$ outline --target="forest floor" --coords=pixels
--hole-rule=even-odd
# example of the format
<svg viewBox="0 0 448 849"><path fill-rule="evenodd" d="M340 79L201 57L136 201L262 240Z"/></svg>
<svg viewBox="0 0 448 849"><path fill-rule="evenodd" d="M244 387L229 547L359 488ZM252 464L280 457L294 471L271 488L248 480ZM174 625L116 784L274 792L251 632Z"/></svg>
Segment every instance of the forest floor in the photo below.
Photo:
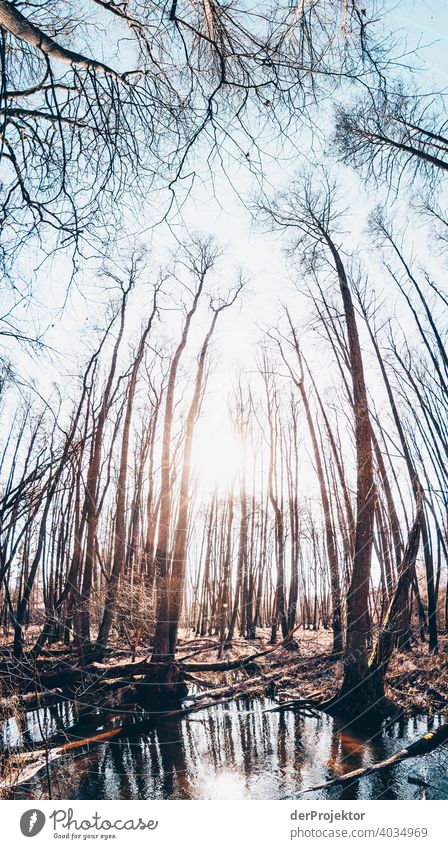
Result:
<svg viewBox="0 0 448 849"><path fill-rule="evenodd" d="M300 630L295 634L299 647L298 651L292 651L282 647L267 655L256 660L258 672L247 678L248 689L254 694L251 683L254 678L260 678L259 693L264 691L266 683L273 682L272 694L280 704L289 701L316 698L317 692L324 702L334 695L342 678L342 661L331 656L332 633L328 630ZM391 660L386 678L386 694L405 714L420 713L448 712L448 635L441 636L438 655L429 655L427 643L416 641L409 652L396 651ZM259 638L253 641L238 639L225 655L226 659L233 660L269 648L269 632L261 633ZM234 672L200 674L211 683L232 684ZM211 663L217 659L217 648L211 647L200 652L201 662ZM192 652L200 646L201 640L193 641L187 643ZM187 652L183 653L181 644L180 656L187 657Z"/></svg>
<svg viewBox="0 0 448 849"><path fill-rule="evenodd" d="M270 630L257 629L257 640L235 638L232 647L218 659L218 643L215 637L195 637L191 632L181 631L176 659L186 671L186 682L195 699L213 701L217 698L230 699L234 690L236 696L269 694L280 704L296 700L317 699L324 702L334 695L342 678L342 660L331 656L332 633L328 630L304 630L300 628L295 634L298 650L288 649L282 645L271 647L269 643ZM448 713L448 635L441 635L438 655L429 655L427 642L415 641L410 652L394 651L386 678L386 695L405 713ZM37 680L41 677L39 689L44 690L49 687L48 679L60 669L76 667L77 661L72 649L56 643L49 650L44 650L36 668ZM118 643L112 648L101 669L102 685L110 667L114 668L113 678L118 679L121 665L126 665L126 674L130 673L131 651ZM262 653L245 667L224 670L207 669L208 665L227 662L234 665L238 660ZM135 655L135 663L143 665L149 660L148 649L142 644ZM4 686L0 695L0 707L4 706L11 694ZM8 651L8 642L4 641L0 643L0 657ZM15 691L15 697L20 702L22 693ZM33 683L29 699L36 689ZM60 686L56 679L54 686Z"/></svg>
<svg viewBox="0 0 448 849"><path fill-rule="evenodd" d="M217 638L195 637L192 632L181 632L175 666L182 670L189 694L181 701L156 707L151 682L157 679L157 665L150 663L150 647L140 646L134 658L128 646L115 644L104 662L82 667L73 648L55 644L43 652L33 668L22 665L10 666L10 645L5 641L0 647L0 666L3 670L2 690L0 694L0 723L13 716L20 729L27 711L61 702L72 703L76 708L76 718L72 725L57 728L43 746L42 742L5 750L0 771L0 795L19 782L27 781L48 763L74 749L79 749L128 732L136 723L155 722L181 717L240 698L269 696L276 704L265 709L272 711L288 709L313 710L336 693L342 676L342 661L331 656L331 631L299 629L294 636L299 648L293 651L280 644L269 646L269 630L259 630L255 640L235 639L231 648L220 659ZM429 656L427 643L415 642L410 651L394 653L386 679L386 694L404 714L448 715L448 636L441 636L439 654Z"/></svg>

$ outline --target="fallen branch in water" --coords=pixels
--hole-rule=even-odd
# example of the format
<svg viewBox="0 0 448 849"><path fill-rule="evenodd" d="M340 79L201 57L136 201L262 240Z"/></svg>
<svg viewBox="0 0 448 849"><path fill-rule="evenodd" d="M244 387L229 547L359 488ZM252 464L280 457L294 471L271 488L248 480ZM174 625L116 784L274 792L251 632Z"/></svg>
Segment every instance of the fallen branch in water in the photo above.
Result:
<svg viewBox="0 0 448 849"><path fill-rule="evenodd" d="M300 792L299 796L306 793L329 788L336 785L345 785L369 774L380 771L404 760L426 754L434 750L448 741L448 722L434 731L426 734L421 738L388 758L382 761L367 767L358 769L319 785L316 785Z"/></svg>
<svg viewBox="0 0 448 849"><path fill-rule="evenodd" d="M143 659L135 662L119 663L92 663L83 667L69 667L65 664L63 668L43 670L33 677L29 672L28 683L38 684L43 690L24 694L19 697L14 695L8 699L4 699L0 705L5 713L13 713L18 709L24 711L33 709L60 701L70 700L82 706L84 697L79 685L87 686L92 696L91 687L98 688L115 687L133 683L138 678L143 679L148 675L153 675L157 668L164 669L164 663L156 663ZM261 677L249 678L247 682L238 682L223 687L214 683L199 680L192 673L198 670L207 672L232 671L257 668L256 659L270 655L288 642L299 626L297 626L286 638L267 649L233 660L204 664L174 662L187 678L208 691L230 698L240 691L242 685L247 691L261 690L264 683L275 679L277 675L270 675L266 678ZM194 701L201 696L193 697Z"/></svg>
<svg viewBox="0 0 448 849"><path fill-rule="evenodd" d="M50 741L46 749L40 748L32 751L12 753L8 756L3 765L3 777L0 783L0 789L6 789L29 781L48 764L64 756L67 752L97 744L134 730L143 730L146 721L153 721L155 716L161 719L179 718L228 702L230 697L227 697L178 709L169 711L163 711L139 715L142 722L125 721L111 729L100 732L62 744L58 743L52 746ZM235 694L230 698L237 700L245 693L240 692Z"/></svg>
<svg viewBox="0 0 448 849"><path fill-rule="evenodd" d="M13 695L8 698L4 698L0 699L0 712L3 716L14 715L17 710L29 711L53 704L64 699L68 699L68 696L64 696L63 691L59 688L53 688L55 689L26 693L20 696Z"/></svg>
<svg viewBox="0 0 448 849"><path fill-rule="evenodd" d="M288 710L303 706L308 707L318 708L319 704L319 700L322 696L320 691L312 692L307 698L289 700L279 704L276 707L267 709L263 712L280 712L283 710Z"/></svg>
<svg viewBox="0 0 448 849"><path fill-rule="evenodd" d="M0 783L0 789L8 789L12 787L29 781L42 769L49 763L60 758L67 752L77 748L81 748L91 744L105 741L122 733L124 727L119 727L82 739L68 742L53 748L41 749L23 753L18 753L9 757L3 771L4 775Z"/></svg>
<svg viewBox="0 0 448 849"><path fill-rule="evenodd" d="M217 689L220 685L199 678L191 673L185 672L184 677L185 675L185 680L189 681L195 684L199 687L206 689Z"/></svg>
<svg viewBox="0 0 448 849"><path fill-rule="evenodd" d="M28 781L44 768L48 757L48 762L52 762L71 750L86 747L133 730L142 729L147 721L153 723L155 719L179 719L204 710L236 700L246 695L250 697L264 690L267 682L265 677L259 676L230 685L213 686L205 692L192 697L193 704L178 709L133 713L131 721L123 720L120 708L113 706L107 708L97 704L100 711L112 711L116 714L115 719L122 720L112 729L80 738L61 745L59 740L52 745L50 739L46 752L43 748L20 753L10 753L7 762L7 773L0 785L0 789ZM269 676L268 683L282 677L284 670L280 670ZM73 733L76 729L75 725L66 732Z"/></svg>

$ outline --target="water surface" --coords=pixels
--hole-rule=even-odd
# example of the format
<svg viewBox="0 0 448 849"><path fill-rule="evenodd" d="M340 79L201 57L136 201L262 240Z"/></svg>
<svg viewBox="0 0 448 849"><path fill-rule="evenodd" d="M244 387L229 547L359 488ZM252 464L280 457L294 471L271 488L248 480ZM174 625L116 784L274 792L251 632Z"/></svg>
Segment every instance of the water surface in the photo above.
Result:
<svg viewBox="0 0 448 849"><path fill-rule="evenodd" d="M322 713L268 712L276 704L269 699L244 699L222 705L217 705L180 719L165 720L95 746L88 751L76 750L50 765L50 774L53 798L72 799L292 799L305 789L350 771L384 759L442 723L443 717L415 717L389 723L373 736ZM448 748L444 747L423 757L408 760L350 784L308 794L304 799L448 799ZM60 706L29 713L25 726L19 730L14 720L10 720L3 732L4 743L11 745L24 739L36 743L41 739L42 729L47 734L61 731L79 719L71 705ZM43 798L49 795L45 770L28 783L14 789L12 798Z"/></svg>

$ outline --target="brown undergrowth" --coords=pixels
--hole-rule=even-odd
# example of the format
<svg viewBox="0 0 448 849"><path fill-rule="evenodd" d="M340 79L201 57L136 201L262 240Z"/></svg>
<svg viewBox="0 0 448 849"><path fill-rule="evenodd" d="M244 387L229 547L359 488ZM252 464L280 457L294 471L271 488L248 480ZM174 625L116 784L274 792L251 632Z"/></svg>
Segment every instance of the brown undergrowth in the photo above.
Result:
<svg viewBox="0 0 448 849"><path fill-rule="evenodd" d="M213 638L200 638L184 633L180 641L178 663L189 690L187 700L152 714L150 705L142 714L137 693L148 675L148 651L143 645L134 662L129 663L129 653L118 645L113 649L106 665L92 669L68 691L41 689L38 684L63 664L73 675L76 658L61 646L55 646L38 661L35 698L49 697L49 703L63 699L77 703L82 709L76 724L64 730L63 734L47 740L45 750L39 743L34 750L12 751L3 764L0 787L3 791L29 778L45 765L66 753L68 749L82 749L110 737L128 733L135 721L144 723L146 715L151 723L174 717L182 717L234 699L269 696L275 704L266 703L266 710L299 709L325 702L336 693L344 672L342 661L331 655L331 631L300 631L294 635L299 647L295 651L283 645L269 646L269 633L260 631L256 640L235 639L231 648L217 662L219 646ZM386 696L404 713L448 714L448 637L441 637L438 655L429 655L427 643L415 643L410 652L395 652L386 677ZM14 715L20 728L20 715L35 707L33 693L16 693L0 700L4 720ZM228 663L231 668L223 670L222 663Z"/></svg>
<svg viewBox="0 0 448 849"><path fill-rule="evenodd" d="M281 646L239 669L208 671L206 667L218 661L218 644L214 638L194 637L191 633L183 632L179 644L177 660L187 671L187 683L194 696L213 698L214 693L222 692L231 697L232 689L241 694L260 695L267 693L280 703L319 696L319 700L326 701L336 692L341 681L343 668L342 660L331 655L332 636L329 630L305 630L301 628L296 634L298 649L294 650ZM415 641L410 652L394 652L386 678L386 695L407 714L422 712L432 713L448 710L448 636L441 635L439 653L431 656L426 642ZM232 646L219 660L231 663L269 649L269 631L259 629L256 640L235 639ZM76 658L61 645L54 645L50 651L44 652L36 669L35 683L64 664L68 672L76 664ZM107 661L117 670L121 663L128 665L131 659L126 648L117 644L112 650ZM148 658L149 651L142 645L134 661L142 663ZM20 705L21 697L17 690L12 697L16 706ZM7 696L7 688L3 688L3 697Z"/></svg>
<svg viewBox="0 0 448 849"><path fill-rule="evenodd" d="M343 668L342 661L331 656L332 634L326 630L313 631L300 629L297 635L299 647L298 651L291 651L282 647L271 654L256 661L257 671L247 675L247 686L252 695L251 679L257 678L256 690L261 694L271 682L270 692L279 703L316 697L318 692L324 702L333 696L341 682ZM438 655L429 655L427 642L415 642L410 651L394 653L386 678L386 696L408 715L421 712L432 713L448 712L448 636L441 636ZM249 653L263 650L268 644L268 632L255 641L236 641L231 650L225 654L227 659L234 660ZM232 684L235 680L234 672L216 673L197 673L209 684ZM194 660L201 660L204 664L216 661L216 647L211 646L194 655ZM181 656L191 655L200 648L200 641L189 643L190 652L181 652Z"/></svg>

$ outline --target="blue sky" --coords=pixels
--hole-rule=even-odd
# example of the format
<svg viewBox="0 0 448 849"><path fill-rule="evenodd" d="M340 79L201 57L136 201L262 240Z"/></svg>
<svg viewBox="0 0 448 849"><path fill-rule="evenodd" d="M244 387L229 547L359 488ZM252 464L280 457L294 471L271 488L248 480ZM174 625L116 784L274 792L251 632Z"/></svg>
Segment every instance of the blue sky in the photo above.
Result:
<svg viewBox="0 0 448 849"><path fill-rule="evenodd" d="M151 212L129 210L125 215L126 235L118 234L116 257L108 258L116 270L134 240L151 248L147 267L152 269L163 261L175 235L182 235L183 222L191 230L214 235L228 252L222 266L222 280L233 282L240 266L251 280L241 305L223 316L213 347L214 371L209 384L204 418L199 427L198 436L203 465L210 468L213 462L226 466L234 448L226 415L226 398L231 389L232 377L239 368L250 377L255 367L255 358L264 325L276 324L283 300L289 304L299 326L304 326L309 316L309 304L295 290L293 280L298 276L290 261L285 261L281 239L258 228L222 173L216 175L215 199L208 185L196 184L183 210L183 220L174 225L171 231L164 225L152 230L154 197ZM98 263L95 257L88 261L66 297L66 286L69 273L68 262L60 255L47 263L40 275L37 296L31 307L31 315L41 326L50 325L45 341L59 353L42 358L34 358L22 352L17 358L18 368L25 381L35 382L44 397L51 398L53 382L69 387L71 380L85 360L92 327L103 322L104 306L110 296L95 273ZM421 63L418 77L427 81L428 88L441 88L447 84L448 3L437 0L392 2L384 4L392 27L405 35L410 50L420 45ZM358 244L366 248L363 230L366 217L374 198L347 169L336 166L336 171L352 214L347 217L348 241L352 248ZM294 174L296 163L278 153L269 170L269 180L272 187L286 185ZM131 342L146 308L149 293L147 288L134 296L128 331ZM328 353L320 350L315 337L310 334L308 354L317 372L325 374L328 364ZM247 172L241 167L229 174L241 195L250 196L255 188ZM203 313L191 334L190 357L195 354L208 319ZM165 316L167 336L176 328L178 316L170 313ZM215 443L218 437L227 447L216 461ZM424 256L427 252L424 234L419 233L417 247ZM406 218L407 211L404 203L395 207L397 218ZM306 156L308 138L304 135L303 151Z"/></svg>

